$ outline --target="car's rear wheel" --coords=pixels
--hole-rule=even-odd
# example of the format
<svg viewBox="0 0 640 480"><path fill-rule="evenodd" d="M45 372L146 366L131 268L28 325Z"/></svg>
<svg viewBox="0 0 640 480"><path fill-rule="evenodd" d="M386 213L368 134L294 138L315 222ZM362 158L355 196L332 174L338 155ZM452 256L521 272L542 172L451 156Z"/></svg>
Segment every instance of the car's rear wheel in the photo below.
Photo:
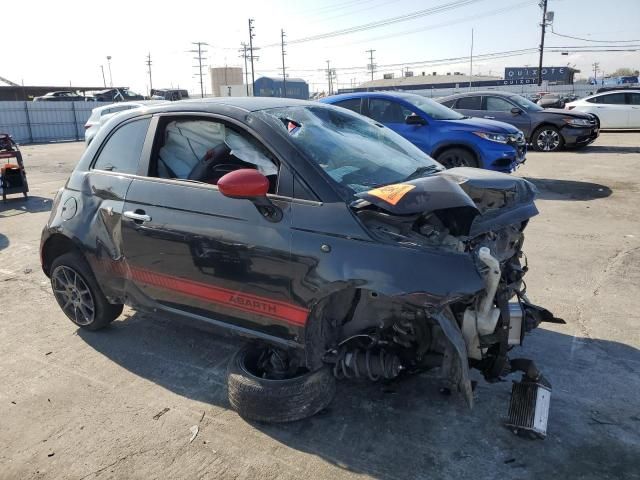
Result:
<svg viewBox="0 0 640 480"><path fill-rule="evenodd" d="M260 347L253 345L247 345L238 351L230 361L227 380L229 403L245 419L274 423L291 422L311 416L328 406L335 394L335 379L328 366L312 372L302 369L298 370L295 375L280 379L266 378L267 374L260 366L260 362L269 347Z"/></svg>
<svg viewBox="0 0 640 480"><path fill-rule="evenodd" d="M477 161L474 155L466 149L460 148L450 148L440 153L437 158L437 161L447 168L464 167L478 167Z"/></svg>
<svg viewBox="0 0 640 480"><path fill-rule="evenodd" d="M550 152L560 150L564 144L564 140L558 129L552 126L542 126L534 132L532 140L533 148L537 151L541 151Z"/></svg>
<svg viewBox="0 0 640 480"><path fill-rule="evenodd" d="M54 296L63 311L72 322L82 328L90 330L97 330L106 326L118 317L123 309L123 304L110 304L99 287L86 261L78 254L74 252L69 252L58 257L52 262L50 278Z"/></svg>

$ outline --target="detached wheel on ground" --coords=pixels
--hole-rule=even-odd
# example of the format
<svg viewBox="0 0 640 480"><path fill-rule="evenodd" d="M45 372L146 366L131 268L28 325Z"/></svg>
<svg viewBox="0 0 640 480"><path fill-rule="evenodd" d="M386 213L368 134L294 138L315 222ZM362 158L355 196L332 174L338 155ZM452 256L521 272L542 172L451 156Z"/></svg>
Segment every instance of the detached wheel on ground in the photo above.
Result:
<svg viewBox="0 0 640 480"><path fill-rule="evenodd" d="M299 371L297 375L290 378L278 379L263 378L259 365L261 356L267 347L261 347L254 345L247 345L238 351L230 361L227 381L229 402L239 415L246 419L272 423L291 422L312 416L329 405L335 394L335 380L328 366L312 372Z"/></svg>
<svg viewBox="0 0 640 480"><path fill-rule="evenodd" d="M110 304L99 287L86 261L78 253L70 252L57 257L52 263L51 268L50 280L55 298L63 311L72 322L80 327L90 330L97 330L103 328L113 321L122 313L123 304Z"/></svg>
<svg viewBox="0 0 640 480"><path fill-rule="evenodd" d="M564 140L558 129L553 126L542 126L535 131L532 137L532 142L533 148L537 151L541 151L550 152L560 150L564 144Z"/></svg>
<svg viewBox="0 0 640 480"><path fill-rule="evenodd" d="M472 153L465 149L461 148L451 148L446 150L445 150L438 155L437 160L440 163L448 169L458 167L478 167L478 163L476 158Z"/></svg>

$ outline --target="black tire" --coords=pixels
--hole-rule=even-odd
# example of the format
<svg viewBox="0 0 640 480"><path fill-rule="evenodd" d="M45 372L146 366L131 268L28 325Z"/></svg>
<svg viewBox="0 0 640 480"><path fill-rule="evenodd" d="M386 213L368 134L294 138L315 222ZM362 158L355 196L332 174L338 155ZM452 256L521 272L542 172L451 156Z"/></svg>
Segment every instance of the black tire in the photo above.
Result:
<svg viewBox="0 0 640 480"><path fill-rule="evenodd" d="M543 125L534 132L531 142L535 151L552 152L560 150L564 145L564 139L561 133L556 127L549 125Z"/></svg>
<svg viewBox="0 0 640 480"><path fill-rule="evenodd" d="M99 287L90 268L84 259L78 253L70 252L53 259L50 269L50 277L54 296L63 311L72 322L82 328L89 330L98 330L107 326L121 314L123 309L123 304L110 304Z"/></svg>
<svg viewBox="0 0 640 480"><path fill-rule="evenodd" d="M328 366L293 378L281 380L272 380L260 378L251 372L247 365L261 353L257 346L247 345L234 354L230 361L227 380L229 403L245 419L271 423L279 423L296 421L314 415L329 405L335 394L335 379Z"/></svg>
<svg viewBox="0 0 640 480"><path fill-rule="evenodd" d="M458 167L478 167L478 163L474 154L467 150L462 148L451 148L445 150L438 155L437 160L440 163L448 169Z"/></svg>

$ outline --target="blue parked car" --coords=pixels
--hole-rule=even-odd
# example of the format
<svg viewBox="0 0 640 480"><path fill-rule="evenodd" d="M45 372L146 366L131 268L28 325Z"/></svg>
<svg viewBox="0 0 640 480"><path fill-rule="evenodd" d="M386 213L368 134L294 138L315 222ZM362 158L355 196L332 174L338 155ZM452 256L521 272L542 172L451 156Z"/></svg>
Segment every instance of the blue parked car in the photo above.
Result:
<svg viewBox="0 0 640 480"><path fill-rule="evenodd" d="M514 171L519 164L525 161L526 149L526 141L522 132L510 124L497 121L466 117L428 98L414 94L398 92L377 92L344 94L323 98L321 102L343 107L369 117L393 130L404 137L426 153L448 168L465 166L478 167L508 173Z"/></svg>

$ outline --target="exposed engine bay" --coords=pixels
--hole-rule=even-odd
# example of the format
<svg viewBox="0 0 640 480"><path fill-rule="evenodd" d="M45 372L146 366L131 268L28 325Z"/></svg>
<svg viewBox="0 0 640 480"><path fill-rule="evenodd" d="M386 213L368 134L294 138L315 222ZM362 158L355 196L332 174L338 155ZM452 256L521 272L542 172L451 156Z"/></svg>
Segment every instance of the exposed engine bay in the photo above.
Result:
<svg viewBox="0 0 640 480"><path fill-rule="evenodd" d="M402 298L388 297L361 290L354 291L350 309L323 360L331 365L337 378L393 379L404 373L440 368L444 383L443 391L461 391L470 407L473 403L472 383L469 379L469 367L479 370L488 382L495 382L516 371L523 372L522 382L514 384L509 425L516 431L524 431L541 437L545 436L550 386L531 360L510 358L509 353L523 342L524 336L544 321L565 323L546 310L529 302L523 277L529 269L523 252L524 230L530 217L538 213L532 201L535 194L533 187L521 181L488 187L459 179L440 176L419 179L400 201L393 204L368 192L353 204L362 222L378 240L412 248L427 248L471 256L485 287L474 295L461 298L434 299L427 305L420 306L406 300L412 292ZM543 400L523 406L529 398L542 393ZM425 203L437 208L425 208Z"/></svg>

